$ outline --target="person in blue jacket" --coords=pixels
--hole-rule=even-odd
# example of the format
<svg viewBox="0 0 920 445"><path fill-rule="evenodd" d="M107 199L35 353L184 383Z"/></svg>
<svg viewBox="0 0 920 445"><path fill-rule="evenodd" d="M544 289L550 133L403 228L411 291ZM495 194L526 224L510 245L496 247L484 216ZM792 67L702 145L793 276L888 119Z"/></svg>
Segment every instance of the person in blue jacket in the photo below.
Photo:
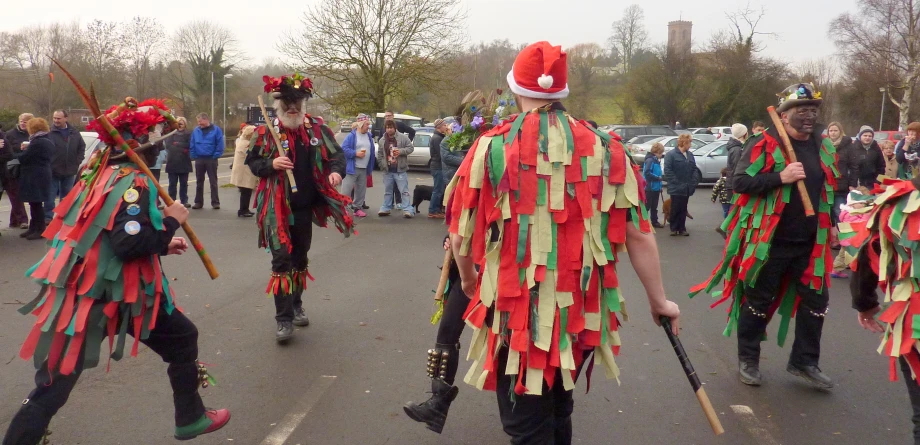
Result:
<svg viewBox="0 0 920 445"><path fill-rule="evenodd" d="M368 179L372 174L375 163L375 145L372 135L369 131L369 117L364 114L359 114L352 128L351 132L342 142L342 147L346 161L346 175L342 184L342 194L351 197L354 193L351 207L356 217L363 217L367 215L363 210L365 199Z"/></svg>
<svg viewBox="0 0 920 445"><path fill-rule="evenodd" d="M206 113L201 113L196 116L198 125L192 133L190 141L190 155L195 164L196 184L196 192L193 209L203 209L204 180L206 172L209 180L211 195L211 204L214 209L220 209L217 173L218 161L225 151L225 138L221 128L211 123L209 117Z"/></svg>
<svg viewBox="0 0 920 445"><path fill-rule="evenodd" d="M642 167L642 175L646 182L646 186L645 191L646 195L646 199L645 203L649 213L652 224L655 228L664 228L663 224L659 222L658 211L659 202L662 188L662 168L659 160L663 157L664 149L663 145L659 143L655 143L651 148L644 161Z"/></svg>

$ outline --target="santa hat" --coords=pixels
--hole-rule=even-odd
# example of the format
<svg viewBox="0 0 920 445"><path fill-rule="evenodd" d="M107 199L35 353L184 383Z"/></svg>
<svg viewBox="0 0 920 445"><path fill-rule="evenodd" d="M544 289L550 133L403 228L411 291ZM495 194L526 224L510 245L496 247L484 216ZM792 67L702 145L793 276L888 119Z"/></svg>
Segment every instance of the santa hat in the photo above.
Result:
<svg viewBox="0 0 920 445"><path fill-rule="evenodd" d="M512 92L524 97L540 99L561 99L567 97L569 93L567 82L567 69L566 54L562 51L561 46L552 46L549 42L541 41L525 47L518 55L511 70L507 76L507 81Z"/></svg>

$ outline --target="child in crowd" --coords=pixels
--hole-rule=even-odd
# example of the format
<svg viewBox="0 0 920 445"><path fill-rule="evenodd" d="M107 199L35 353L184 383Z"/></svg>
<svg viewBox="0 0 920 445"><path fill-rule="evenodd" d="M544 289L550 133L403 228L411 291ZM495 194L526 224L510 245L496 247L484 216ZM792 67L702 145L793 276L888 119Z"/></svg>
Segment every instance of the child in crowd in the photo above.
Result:
<svg viewBox="0 0 920 445"><path fill-rule="evenodd" d="M894 179L898 178L898 169L899 165L895 155L895 141L887 140L882 142L881 147L886 165L885 172L886 177Z"/></svg>
<svg viewBox="0 0 920 445"><path fill-rule="evenodd" d="M727 216L731 207L732 191L726 187L727 176L730 174L730 170L726 167L720 171L721 176L713 188L711 200L714 204L718 198L723 210L723 219Z"/></svg>
<svg viewBox="0 0 920 445"><path fill-rule="evenodd" d="M864 223L869 219L874 201L874 196L856 191L852 191L848 194L846 204L840 206L840 224L849 223ZM830 277L837 278L849 278L846 270L853 259L852 255L847 254L847 247L850 247L850 240L846 239L840 240L841 248L833 263L833 271Z"/></svg>

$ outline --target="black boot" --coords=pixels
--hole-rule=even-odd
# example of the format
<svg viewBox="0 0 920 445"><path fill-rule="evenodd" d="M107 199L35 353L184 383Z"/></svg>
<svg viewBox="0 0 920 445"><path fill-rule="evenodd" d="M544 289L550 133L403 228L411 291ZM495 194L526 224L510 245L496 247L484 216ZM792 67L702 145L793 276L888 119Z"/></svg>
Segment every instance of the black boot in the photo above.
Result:
<svg viewBox="0 0 920 445"><path fill-rule="evenodd" d="M821 389L830 389L834 387L833 381L816 366L808 365L797 365L790 362L787 366L787 371L791 374L802 378L815 387Z"/></svg>
<svg viewBox="0 0 920 445"><path fill-rule="evenodd" d="M288 321L277 321L276 341L279 343L283 343L289 341L293 336L293 327L292 322Z"/></svg>
<svg viewBox="0 0 920 445"><path fill-rule="evenodd" d="M762 376L759 369L759 363L755 361L739 361L739 373L741 382L750 386L761 386L762 382Z"/></svg>
<svg viewBox="0 0 920 445"><path fill-rule="evenodd" d="M44 409L33 404L24 404L14 417L10 424L2 443L4 445L37 445L45 443L43 440L48 433L47 429L51 419Z"/></svg>
<svg viewBox="0 0 920 445"><path fill-rule="evenodd" d="M446 419L450 405L457 395L459 390L458 387L450 385L440 378L433 378L431 381L431 388L432 396L426 401L420 404L409 402L404 406L404 410L409 417L418 422L426 422L427 428L439 434L442 432Z"/></svg>

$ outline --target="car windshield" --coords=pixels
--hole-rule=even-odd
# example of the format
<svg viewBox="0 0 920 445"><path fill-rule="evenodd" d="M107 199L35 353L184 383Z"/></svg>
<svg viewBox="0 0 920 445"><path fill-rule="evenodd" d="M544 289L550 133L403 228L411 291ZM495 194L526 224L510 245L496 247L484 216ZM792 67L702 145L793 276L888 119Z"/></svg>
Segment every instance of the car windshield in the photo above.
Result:
<svg viewBox="0 0 920 445"><path fill-rule="evenodd" d="M413 145L416 147L429 147L430 143L431 134L420 133L416 133L415 137L413 140Z"/></svg>

